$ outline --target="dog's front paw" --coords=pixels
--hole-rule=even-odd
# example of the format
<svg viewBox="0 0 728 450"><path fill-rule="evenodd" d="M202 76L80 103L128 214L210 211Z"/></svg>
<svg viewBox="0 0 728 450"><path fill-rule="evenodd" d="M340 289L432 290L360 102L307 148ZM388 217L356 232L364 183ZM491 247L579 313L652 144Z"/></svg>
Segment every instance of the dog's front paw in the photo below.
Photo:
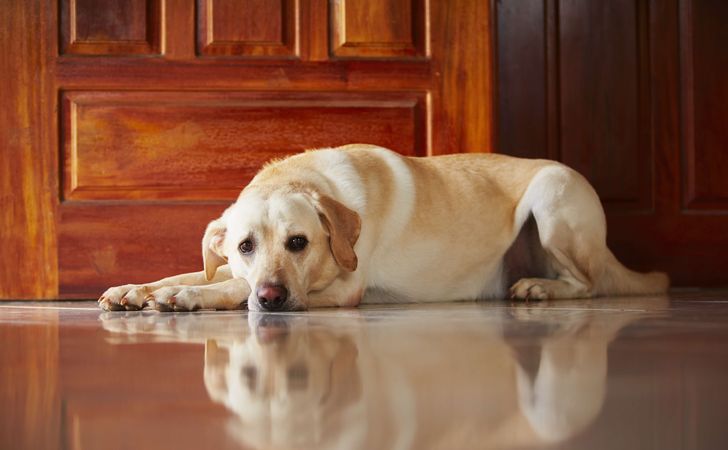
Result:
<svg viewBox="0 0 728 450"><path fill-rule="evenodd" d="M190 286L173 286L169 287L164 287L157 290L148 295L145 299L156 309L162 312L181 311L194 311L200 309L202 304L202 295L198 287Z"/></svg>
<svg viewBox="0 0 728 450"><path fill-rule="evenodd" d="M532 278L523 278L514 284L510 289L510 298L513 299L536 300L544 300L549 298L548 292L541 282L543 280Z"/></svg>
<svg viewBox="0 0 728 450"><path fill-rule="evenodd" d="M148 303L145 299L151 291L150 286L129 284L109 288L102 294L98 301L100 307L105 310L109 311L134 310L142 309Z"/></svg>

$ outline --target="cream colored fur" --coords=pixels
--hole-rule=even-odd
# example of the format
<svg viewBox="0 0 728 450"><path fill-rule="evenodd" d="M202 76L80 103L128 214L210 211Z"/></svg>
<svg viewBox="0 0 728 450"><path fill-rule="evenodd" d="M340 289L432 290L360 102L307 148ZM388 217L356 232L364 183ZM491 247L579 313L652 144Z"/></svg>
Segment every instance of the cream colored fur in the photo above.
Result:
<svg viewBox="0 0 728 450"><path fill-rule="evenodd" d="M160 310L233 309L247 306L251 310L263 309L256 293L264 285L284 286L289 295L282 309L293 310L332 306L354 306L373 299L400 302L429 302L511 297L520 299L585 298L601 295L640 295L666 292L669 282L665 273L634 273L618 262L606 245L606 221L597 194L583 177L571 169L554 161L521 159L495 154L470 154L411 159L377 146L357 144L334 149L311 151L266 165L220 218L210 223L203 239L204 271L164 279L147 285L125 285L108 289L99 300L104 309L138 309L150 303ZM505 255L531 216L537 225L540 251L546 253L546 271L506 286ZM290 236L305 236L309 244L302 252L290 252L285 245ZM255 252L242 254L238 247L246 238L255 243Z"/></svg>

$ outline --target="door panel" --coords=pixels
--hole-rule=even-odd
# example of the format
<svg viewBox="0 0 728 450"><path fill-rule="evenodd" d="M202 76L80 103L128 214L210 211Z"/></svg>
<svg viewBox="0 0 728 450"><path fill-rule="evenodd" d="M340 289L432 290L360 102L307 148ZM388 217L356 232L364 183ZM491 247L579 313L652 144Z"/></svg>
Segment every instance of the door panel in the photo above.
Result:
<svg viewBox="0 0 728 450"><path fill-rule="evenodd" d="M13 11L3 18L3 33L30 36L29 29L39 30L29 41L10 49L19 55L32 46L37 59L24 65L24 76L40 78L41 87L26 99L20 89L2 110L14 114L30 98L34 104L32 123L27 126L35 141L4 140L16 155L40 154L43 159L17 167L40 170L39 178L27 177L31 185L3 185L2 211L22 186L47 194L38 204L19 209L17 217L35 218L46 213L51 226L42 228L44 240L28 221L18 221L17 233L2 238L18 253L2 258L10 262L35 251L36 242L50 258L35 257L28 267L46 274L29 276L15 284L6 264L2 269L1 297L95 297L111 284L138 282L201 268L199 243L204 226L221 212L265 161L314 148L361 142L380 144L409 156L487 150L491 147L490 24L488 4L463 0L431 3L427 0L354 1L298 0L145 0L130 1L43 0L39 3L7 0L0 11ZM33 236L26 239L21 233L29 228ZM23 192L23 199L34 199L32 193Z"/></svg>
<svg viewBox="0 0 728 450"><path fill-rule="evenodd" d="M175 200L210 199L233 200L266 161L309 149L358 142L367 142L387 147L408 155L426 155L425 95L413 93L357 93L335 92L313 94L302 92L106 92L66 92L63 98L62 126L64 171L63 172L64 200L163 199Z"/></svg>
<svg viewBox="0 0 728 450"><path fill-rule="evenodd" d="M681 72L683 76L682 95L682 112L684 132L683 143L683 156L685 163L683 169L684 188L682 194L684 208L689 211L708 213L721 211L728 214L728 152L728 55L726 44L728 37L728 29L725 24L728 19L728 3L702 0L691 0L683 5L684 18L681 24L682 51Z"/></svg>
<svg viewBox="0 0 728 450"><path fill-rule="evenodd" d="M243 56L253 57L270 56L297 56L299 47L300 6L298 0L198 0L198 15L197 38L199 54L206 55Z"/></svg>
<svg viewBox="0 0 728 450"><path fill-rule="evenodd" d="M90 296L107 286L152 280L178 273L201 270L201 237L207 223L221 214L230 202L199 202L191 203L157 202L64 202L59 207L58 250L58 259L60 270L59 290L62 296Z"/></svg>
<svg viewBox="0 0 728 450"><path fill-rule="evenodd" d="M85 55L112 55L159 54L161 49L161 31L162 27L161 6L162 0L70 0L61 2L61 53Z"/></svg>
<svg viewBox="0 0 728 450"><path fill-rule="evenodd" d="M651 158L649 151L649 115L643 113L649 110L648 73L646 46L646 10L632 0L604 1L565 1L560 3L558 40L559 58L560 145L558 149L560 160L584 174L596 188L606 207L612 211L649 211L653 204ZM590 59L584 55L599 55Z"/></svg>
<svg viewBox="0 0 728 450"><path fill-rule="evenodd" d="M427 37L425 34L428 26L428 3L424 0L373 0L367 1L343 0L332 2L331 29L333 56L342 57L365 58L395 58L421 56L426 56Z"/></svg>

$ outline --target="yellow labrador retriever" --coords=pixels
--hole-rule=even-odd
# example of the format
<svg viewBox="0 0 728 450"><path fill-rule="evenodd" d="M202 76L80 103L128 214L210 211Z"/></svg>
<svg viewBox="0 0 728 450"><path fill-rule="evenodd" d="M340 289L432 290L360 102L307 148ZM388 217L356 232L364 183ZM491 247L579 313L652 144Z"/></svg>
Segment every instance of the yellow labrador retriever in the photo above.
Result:
<svg viewBox="0 0 728 450"><path fill-rule="evenodd" d="M355 144L333 149L311 151L272 163L263 168L222 216L208 224L202 243L204 271L170 277L148 284L111 287L98 300L103 309L138 309L150 304L161 311L207 308L264 310L268 311L303 310L310 307L355 306L365 301L426 302L510 297L520 299L586 298L599 295L654 294L666 292L670 281L664 273L639 274L624 267L606 246L606 223L598 195L582 176L557 161L520 159L496 154L471 154L410 159L378 146Z"/></svg>

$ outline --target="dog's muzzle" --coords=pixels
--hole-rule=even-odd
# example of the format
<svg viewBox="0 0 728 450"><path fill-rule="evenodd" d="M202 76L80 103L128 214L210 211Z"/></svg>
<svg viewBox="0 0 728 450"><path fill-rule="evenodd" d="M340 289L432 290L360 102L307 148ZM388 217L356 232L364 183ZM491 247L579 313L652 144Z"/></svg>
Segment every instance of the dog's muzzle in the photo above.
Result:
<svg viewBox="0 0 728 450"><path fill-rule="evenodd" d="M279 311L283 309L288 297L288 291L285 286L270 284L263 284L256 289L256 295L261 309L268 311Z"/></svg>

